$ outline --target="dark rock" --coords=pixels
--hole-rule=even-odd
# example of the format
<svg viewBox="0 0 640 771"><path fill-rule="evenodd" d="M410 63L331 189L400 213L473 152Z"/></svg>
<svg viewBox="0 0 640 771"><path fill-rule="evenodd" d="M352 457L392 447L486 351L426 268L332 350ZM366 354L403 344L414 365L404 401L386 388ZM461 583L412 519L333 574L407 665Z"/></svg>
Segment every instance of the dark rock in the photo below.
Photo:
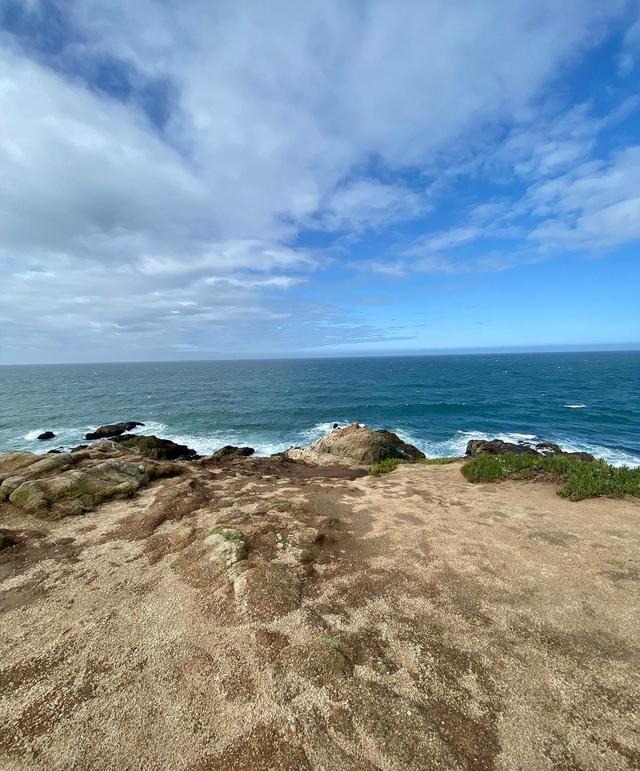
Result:
<svg viewBox="0 0 640 771"><path fill-rule="evenodd" d="M195 450L167 439L163 439L153 436L124 434L124 435L113 437L112 441L125 448L133 451L145 457L160 460L194 460L200 457Z"/></svg>
<svg viewBox="0 0 640 771"><path fill-rule="evenodd" d="M237 458L248 457L254 454L254 448L248 447L239 447L227 445L214 452L211 457L215 459L221 459L228 460Z"/></svg>
<svg viewBox="0 0 640 771"><path fill-rule="evenodd" d="M466 451L466 455L473 457L484 454L500 455L505 454L541 454L531 445L524 443L511 443L496 439L497 440L470 440L467 445Z"/></svg>
<svg viewBox="0 0 640 771"><path fill-rule="evenodd" d="M64 452L64 450L60 448L55 448L57 449L52 449L48 451L47 450L47 454L60 454Z"/></svg>
<svg viewBox="0 0 640 771"><path fill-rule="evenodd" d="M334 423L332 427L334 429L335 429L339 428L339 424L338 423Z"/></svg>
<svg viewBox="0 0 640 771"><path fill-rule="evenodd" d="M115 424L101 426L93 432L90 432L85 435L85 439L92 440L115 437L130 431L139 426L144 426L144 423L136 421L129 421Z"/></svg>
<svg viewBox="0 0 640 771"><path fill-rule="evenodd" d="M538 443L534 445L526 442L513 443L497 440L470 440L467 445L466 452L467 456L475 457L479 455L488 454L494 455L513 454L544 455L561 455L578 459L584 461L593 461L595 457L588 453L582 452L571 453L563 451L561 447L555 443L549 442Z"/></svg>
<svg viewBox="0 0 640 771"><path fill-rule="evenodd" d="M586 452L562 452L561 454L583 461L594 461L596 457L591 454Z"/></svg>
<svg viewBox="0 0 640 771"><path fill-rule="evenodd" d="M554 443L550 442L545 442L541 443L537 443L534 448L539 452L543 454L552 454L563 453L562 448L558 445Z"/></svg>
<svg viewBox="0 0 640 771"><path fill-rule="evenodd" d="M0 550L14 546L15 546L19 543L14 536L8 531L4 530L0 530Z"/></svg>
<svg viewBox="0 0 640 771"><path fill-rule="evenodd" d="M82 450L87 448L90 445L85 444L81 444L73 448L69 451L73 453L74 452Z"/></svg>
<svg viewBox="0 0 640 771"><path fill-rule="evenodd" d="M38 435L37 439L41 441L45 441L53 439L56 436L54 432L50 431L46 431Z"/></svg>

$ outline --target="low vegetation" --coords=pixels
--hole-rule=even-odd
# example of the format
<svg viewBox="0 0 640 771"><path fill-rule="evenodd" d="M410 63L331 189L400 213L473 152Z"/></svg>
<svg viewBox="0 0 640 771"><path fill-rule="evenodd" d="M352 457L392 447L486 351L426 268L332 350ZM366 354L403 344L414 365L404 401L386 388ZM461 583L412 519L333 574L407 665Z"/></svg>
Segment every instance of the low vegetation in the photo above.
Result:
<svg viewBox="0 0 640 771"><path fill-rule="evenodd" d="M402 462L400 459L385 459L387 460L380 461L374 464L369 468L368 473L371 475L376 476L388 473L397 468Z"/></svg>
<svg viewBox="0 0 640 771"><path fill-rule="evenodd" d="M426 458L419 461L423 464L428 465L444 465L452 463L461 459L457 456L451 457L442 457Z"/></svg>
<svg viewBox="0 0 640 771"><path fill-rule="evenodd" d="M547 456L506 454L508 455L479 455L464 465L461 470L464 476L471 482L493 482L509 478L516 479L538 479L563 483L558 490L558 494L571 500L578 501L586 498L603 496L610 497L621 497L625 495L640 496L640 468L612 467L602 460L584 461L565 455L553 455Z"/></svg>

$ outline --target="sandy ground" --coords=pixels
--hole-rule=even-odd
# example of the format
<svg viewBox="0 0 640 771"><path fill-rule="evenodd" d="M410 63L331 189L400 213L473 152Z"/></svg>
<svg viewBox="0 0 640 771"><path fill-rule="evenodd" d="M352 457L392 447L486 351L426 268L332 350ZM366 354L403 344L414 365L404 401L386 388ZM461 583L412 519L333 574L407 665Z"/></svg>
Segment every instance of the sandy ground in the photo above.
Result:
<svg viewBox="0 0 640 771"><path fill-rule="evenodd" d="M552 485L514 482L473 486L462 477L458 466L406 466L378 479L335 469L315 469L250 459L229 464L185 464L185 475L156 483L129 501L107 503L88 515L51 522L28 518L6 505L0 513L0 525L17 543L0 551L0 765L2 769L326 769L619 769L640 767L638 603L640 504L634 501L595 500L572 503L557 496ZM215 526L234 527L246 537L248 558L227 570L205 541Z"/></svg>

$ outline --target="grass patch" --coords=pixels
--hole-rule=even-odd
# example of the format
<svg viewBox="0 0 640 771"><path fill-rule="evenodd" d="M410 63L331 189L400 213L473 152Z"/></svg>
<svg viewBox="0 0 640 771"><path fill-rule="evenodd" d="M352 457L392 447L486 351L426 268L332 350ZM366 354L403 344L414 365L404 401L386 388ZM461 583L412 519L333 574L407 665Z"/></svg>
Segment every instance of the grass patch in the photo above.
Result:
<svg viewBox="0 0 640 771"><path fill-rule="evenodd" d="M640 496L640 469L633 469L626 467L612 467L602 460L582 461L568 456L558 455L543 456L507 454L509 455L480 455L465 464L461 470L464 476L471 482L493 482L508 478L517 479L539 479L561 483L558 494L571 500L577 501L592 497L621 497L625 495Z"/></svg>
<svg viewBox="0 0 640 771"><path fill-rule="evenodd" d="M276 499L271 502L272 508L282 513L290 511L295 507L291 503L286 500L282 499Z"/></svg>
<svg viewBox="0 0 640 771"><path fill-rule="evenodd" d="M429 458L421 459L419 462L426 465L443 465L452 463L458 461L460 458L456 456L450 457L441 457Z"/></svg>
<svg viewBox="0 0 640 771"><path fill-rule="evenodd" d="M335 650L342 652L341 645L336 639L328 637L316 637L315 640L319 643Z"/></svg>
<svg viewBox="0 0 640 771"><path fill-rule="evenodd" d="M368 471L369 475L377 476L391 472L399 466L402 462L400 459L387 459L376 463L371 466Z"/></svg>

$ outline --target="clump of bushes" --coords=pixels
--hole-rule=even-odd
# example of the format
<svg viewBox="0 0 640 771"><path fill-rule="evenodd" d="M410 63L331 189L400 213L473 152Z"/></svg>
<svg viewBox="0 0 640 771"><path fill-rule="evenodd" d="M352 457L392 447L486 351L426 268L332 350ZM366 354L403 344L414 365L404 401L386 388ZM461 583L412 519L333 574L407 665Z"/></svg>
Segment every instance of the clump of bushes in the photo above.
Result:
<svg viewBox="0 0 640 771"><path fill-rule="evenodd" d="M625 495L640 496L640 468L613 467L602 460L585 461L568 455L555 454L546 456L524 454L488 455L478 455L463 466L461 470L464 476L471 482L494 482L504 479L537 479L561 483L558 494L571 500L577 501L592 497L621 497Z"/></svg>

